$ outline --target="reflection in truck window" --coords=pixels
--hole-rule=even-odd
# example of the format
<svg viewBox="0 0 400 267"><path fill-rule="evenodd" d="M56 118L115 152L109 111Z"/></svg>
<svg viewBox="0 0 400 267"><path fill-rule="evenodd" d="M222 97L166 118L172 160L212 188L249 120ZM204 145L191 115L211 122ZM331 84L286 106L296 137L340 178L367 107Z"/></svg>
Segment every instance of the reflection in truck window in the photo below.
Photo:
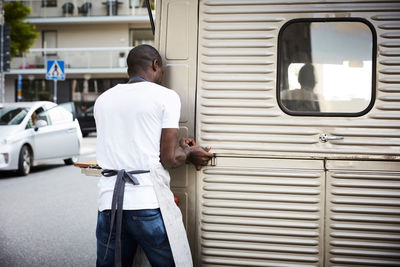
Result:
<svg viewBox="0 0 400 267"><path fill-rule="evenodd" d="M371 103L373 88L372 76L373 70L373 37L372 32L368 25L360 21L296 21L288 24L281 29L279 44L279 87L278 85L280 103L286 111L299 115L303 113L311 113L316 115L329 113L344 114L357 114L367 109Z"/></svg>
<svg viewBox="0 0 400 267"><path fill-rule="evenodd" d="M315 79L314 68L312 64L308 63L302 66L298 73L298 83L301 86L295 89L286 90L281 92L281 98L282 102L287 108L291 110L302 111L320 111L318 96L314 91L315 83Z"/></svg>

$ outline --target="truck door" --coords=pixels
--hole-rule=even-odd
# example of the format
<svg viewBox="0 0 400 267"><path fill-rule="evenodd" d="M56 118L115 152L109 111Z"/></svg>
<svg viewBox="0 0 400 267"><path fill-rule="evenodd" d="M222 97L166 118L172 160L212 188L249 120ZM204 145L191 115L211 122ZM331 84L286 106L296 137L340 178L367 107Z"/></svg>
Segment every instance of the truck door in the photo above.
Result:
<svg viewBox="0 0 400 267"><path fill-rule="evenodd" d="M400 264L398 225L400 218L398 211L398 187L400 151L399 125L400 113L400 83L398 53L398 16L390 12L399 8L389 1L369 5L348 1L345 6L336 2L290 3L283 1L231 1L210 0L199 1L198 36L198 68L196 109L196 135L198 142L212 147L217 156L215 166L209 166L197 175L197 238L196 265L203 266L396 266Z"/></svg>

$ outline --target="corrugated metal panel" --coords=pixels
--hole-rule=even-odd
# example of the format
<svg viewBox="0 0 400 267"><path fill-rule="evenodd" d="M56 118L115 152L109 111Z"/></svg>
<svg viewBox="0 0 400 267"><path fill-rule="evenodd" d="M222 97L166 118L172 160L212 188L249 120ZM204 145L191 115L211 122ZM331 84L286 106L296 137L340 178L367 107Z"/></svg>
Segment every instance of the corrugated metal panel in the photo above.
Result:
<svg viewBox="0 0 400 267"><path fill-rule="evenodd" d="M264 0L256 1L248 1L244 0L240 1L228 1L222 0L218 1L213 0L205 1L204 14L239 14L282 13L311 13L334 12L367 12L372 10L376 12L385 11L390 11L392 12L399 9L398 5L398 1L374 1L376 2L368 1L336 1L336 3L332 2L326 4L322 1L290 1L290 5L285 1L268 1Z"/></svg>
<svg viewBox="0 0 400 267"><path fill-rule="evenodd" d="M204 0L199 4L199 33L197 111L197 139L203 145L210 145L214 153L228 157L217 157L217 166L207 168L198 178L198 266L400 266L400 171L393 162L350 162L335 164L328 160L328 186L326 187L323 166L315 167L312 160L302 166L287 159L273 161L255 157L289 158L358 159L400 160L400 6L398 1L359 0L355 1L333 0L328 2L317 0L268 1L264 0ZM281 111L276 100L277 36L283 24L294 18L343 18L348 17L365 18L373 24L377 33L377 80L375 105L367 115L355 118L292 117ZM344 136L343 140L321 143L318 136L323 133L334 136ZM325 188L328 196L325 203Z"/></svg>
<svg viewBox="0 0 400 267"><path fill-rule="evenodd" d="M295 157L400 159L400 53L400 6L397 1L320 1L297 1L227 0L208 0L199 2L199 61L197 119L197 136L202 144L212 146L215 153L230 154ZM277 38L279 30L284 23L295 18L314 18L357 17L365 18L373 24L377 32L377 88L375 105L369 113L361 117L350 118L338 117L331 118L290 116L281 111L276 100ZM343 140L322 143L319 139L320 134L344 136Z"/></svg>
<svg viewBox="0 0 400 267"><path fill-rule="evenodd" d="M326 252L327 266L400 266L400 166L394 167L392 172L384 172L380 162L364 162L363 165L354 162L344 168L333 162L328 162L327 189L327 217L326 238L327 248Z"/></svg>
<svg viewBox="0 0 400 267"><path fill-rule="evenodd" d="M246 164L250 160L243 158L218 158L218 166L205 169L202 175L198 180L199 193L201 197L199 204L199 249L198 266L322 266L323 258L323 216L325 178L322 161L314 161L309 164L305 161L295 160L277 160L258 159ZM298 166L311 165L310 171Z"/></svg>

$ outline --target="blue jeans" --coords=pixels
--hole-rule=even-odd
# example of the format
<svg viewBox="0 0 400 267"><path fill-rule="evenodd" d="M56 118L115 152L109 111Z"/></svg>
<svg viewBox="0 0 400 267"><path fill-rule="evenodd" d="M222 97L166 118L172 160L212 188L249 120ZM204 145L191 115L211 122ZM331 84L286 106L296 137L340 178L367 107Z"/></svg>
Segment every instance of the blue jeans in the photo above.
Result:
<svg viewBox="0 0 400 267"><path fill-rule="evenodd" d="M138 244L143 249L152 266L160 266L164 267L171 266L175 266L170 246L163 221L161 214L160 209L149 209L145 210L124 210L123 213L121 239L121 248L122 266L127 266L132 267L134 257ZM110 229L111 213L109 209L98 213L98 218L96 230L97 246L97 259L96 266L101 267L110 266L114 266L115 230L115 223L114 225L106 258L105 256Z"/></svg>

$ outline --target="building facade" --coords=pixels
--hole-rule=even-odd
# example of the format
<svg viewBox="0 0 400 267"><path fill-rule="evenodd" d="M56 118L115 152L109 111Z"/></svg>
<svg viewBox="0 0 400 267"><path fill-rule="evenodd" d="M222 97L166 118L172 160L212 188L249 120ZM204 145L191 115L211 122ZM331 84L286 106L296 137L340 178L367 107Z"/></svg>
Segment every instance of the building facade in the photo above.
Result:
<svg viewBox="0 0 400 267"><path fill-rule="evenodd" d="M45 79L46 71L46 62L50 59L65 60L65 66L66 80L57 82L57 102L60 103L73 101L83 108L89 108L100 93L119 83L127 82L126 65L126 55L132 47L144 43L153 44L154 40L144 0L93 1L87 0L31 0L22 2L33 10L27 20L36 26L39 36L29 51L21 56L13 58L10 71L6 73L5 86L5 102L46 100L53 101L54 82Z"/></svg>

